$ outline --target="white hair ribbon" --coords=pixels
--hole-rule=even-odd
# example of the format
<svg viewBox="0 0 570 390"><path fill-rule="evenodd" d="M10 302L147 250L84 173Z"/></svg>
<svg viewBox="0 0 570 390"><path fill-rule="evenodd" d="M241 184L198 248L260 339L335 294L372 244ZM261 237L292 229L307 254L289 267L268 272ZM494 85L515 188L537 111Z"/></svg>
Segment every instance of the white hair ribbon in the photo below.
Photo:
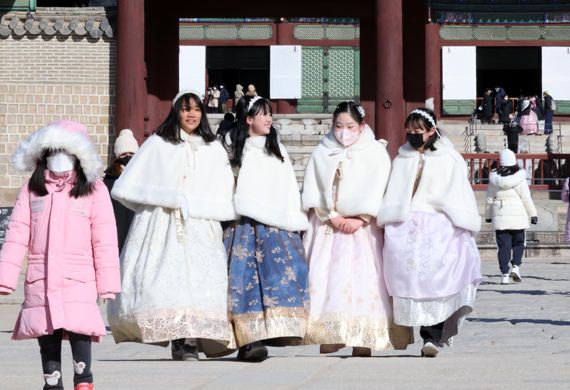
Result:
<svg viewBox="0 0 570 390"><path fill-rule="evenodd" d="M431 126L436 128L437 127L434 120L431 115L424 111L419 109L415 109L409 114L418 114L426 119L431 125Z"/></svg>
<svg viewBox="0 0 570 390"><path fill-rule="evenodd" d="M190 94L189 93L196 95L199 99L203 99L203 95L199 92L195 91L196 90L186 89L188 90L183 90L178 93L174 98L172 101L172 105L174 108L174 106L180 97L186 94Z"/></svg>
<svg viewBox="0 0 570 390"><path fill-rule="evenodd" d="M250 99L247 110L249 112L253 106L254 103L260 99L262 99L262 97L260 96L255 96Z"/></svg>

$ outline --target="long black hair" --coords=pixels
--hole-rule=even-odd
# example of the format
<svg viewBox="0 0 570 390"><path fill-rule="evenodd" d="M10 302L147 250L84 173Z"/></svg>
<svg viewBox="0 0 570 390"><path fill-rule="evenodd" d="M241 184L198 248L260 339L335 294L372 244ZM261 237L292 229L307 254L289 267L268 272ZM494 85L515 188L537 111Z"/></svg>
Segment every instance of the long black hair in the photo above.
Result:
<svg viewBox="0 0 570 390"><path fill-rule="evenodd" d="M32 192L38 196L46 196L48 193L45 184L45 172L47 169L47 158L53 153L60 150L56 150L44 149L36 164L36 168L34 170L28 183L28 188L30 192ZM76 176L76 181L69 194L72 197L77 198L89 195L94 191L94 183L89 182L81 167L79 159L76 158L74 169Z"/></svg>
<svg viewBox="0 0 570 390"><path fill-rule="evenodd" d="M422 115L418 113L413 112L409 114L405 122L405 129L411 128L412 129L419 128L424 129L427 131L434 127L437 129L437 120L434 112L430 109L423 107L416 109L422 111L431 117L435 126L432 125L429 120ZM425 142L424 149L428 149L434 152L436 149L434 145L439 137L439 135L437 131Z"/></svg>
<svg viewBox="0 0 570 390"><path fill-rule="evenodd" d="M227 136L220 139L229 152L231 165L235 167L241 167L244 147L246 140L249 136L249 126L246 121L247 117L254 117L259 114L272 115L272 110L268 100L254 96L242 96L236 105L236 121L228 132L231 143L228 143ZM270 128L270 133L266 136L265 149L268 154L276 157L283 162L284 158L279 147L278 137L278 133L272 124ZM255 98L257 99L248 111L249 102Z"/></svg>
<svg viewBox="0 0 570 390"><path fill-rule="evenodd" d="M362 124L364 122L364 118L361 113L359 109L361 106L357 103L353 101L346 101L338 104L333 114L333 123L341 113L348 113L358 124Z"/></svg>
<svg viewBox="0 0 570 390"><path fill-rule="evenodd" d="M177 144L182 142L180 135L180 122L180 111L185 106L190 108L190 100L194 101L201 111L201 118L199 126L196 130L199 135L208 143L214 141L216 137L210 128L208 121L205 107L202 101L196 94L190 92L180 96L171 108L168 115L161 125L156 129L155 133L163 139L172 143Z"/></svg>
<svg viewBox="0 0 570 390"><path fill-rule="evenodd" d="M496 170L496 173L500 176L509 176L514 174L520 170L520 168L518 165L515 165L511 166L502 166Z"/></svg>

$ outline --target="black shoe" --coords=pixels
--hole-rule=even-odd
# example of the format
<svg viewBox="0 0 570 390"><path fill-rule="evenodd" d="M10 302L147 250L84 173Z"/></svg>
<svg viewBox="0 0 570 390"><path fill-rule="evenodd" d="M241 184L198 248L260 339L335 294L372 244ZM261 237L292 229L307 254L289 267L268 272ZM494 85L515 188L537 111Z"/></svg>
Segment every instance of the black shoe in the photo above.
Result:
<svg viewBox="0 0 570 390"><path fill-rule="evenodd" d="M187 344L184 339L171 340L171 352L173 360L182 361L192 360L197 361L199 360L199 355L197 350L197 346L188 344Z"/></svg>
<svg viewBox="0 0 570 390"><path fill-rule="evenodd" d="M258 342L251 343L239 348L238 354L237 356L237 360L253 362L260 362L267 358L268 354L268 350L262 343L258 341Z"/></svg>

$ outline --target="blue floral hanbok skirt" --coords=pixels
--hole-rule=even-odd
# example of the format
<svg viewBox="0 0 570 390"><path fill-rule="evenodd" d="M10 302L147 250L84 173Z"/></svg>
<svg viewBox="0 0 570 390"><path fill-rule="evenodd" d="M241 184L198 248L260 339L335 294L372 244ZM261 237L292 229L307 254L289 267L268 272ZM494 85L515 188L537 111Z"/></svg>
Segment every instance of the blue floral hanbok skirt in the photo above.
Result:
<svg viewBox="0 0 570 390"><path fill-rule="evenodd" d="M234 327L238 347L257 341L266 340L266 344L280 345L297 344L304 336L306 331L309 305L308 282L308 265L306 261L304 248L299 234L260 223L250 218L242 217L240 221L227 227L224 234L224 243L228 253L229 267L229 278L228 305L229 315Z"/></svg>

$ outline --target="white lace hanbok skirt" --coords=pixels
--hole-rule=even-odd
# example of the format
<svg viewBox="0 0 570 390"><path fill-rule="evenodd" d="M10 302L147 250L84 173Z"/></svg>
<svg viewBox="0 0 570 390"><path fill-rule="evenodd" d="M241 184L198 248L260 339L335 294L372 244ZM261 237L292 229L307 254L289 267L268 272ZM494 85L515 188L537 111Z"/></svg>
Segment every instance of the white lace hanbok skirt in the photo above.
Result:
<svg viewBox="0 0 570 390"><path fill-rule="evenodd" d="M196 338L202 351L211 356L219 355L228 349L235 348L233 332L227 313L227 257L222 240L222 229L217 221L190 218L184 221L176 217L173 210L156 207L140 210L134 217L121 257L122 293L108 305L108 319L116 342L132 341L146 343L162 343L181 338Z"/></svg>

